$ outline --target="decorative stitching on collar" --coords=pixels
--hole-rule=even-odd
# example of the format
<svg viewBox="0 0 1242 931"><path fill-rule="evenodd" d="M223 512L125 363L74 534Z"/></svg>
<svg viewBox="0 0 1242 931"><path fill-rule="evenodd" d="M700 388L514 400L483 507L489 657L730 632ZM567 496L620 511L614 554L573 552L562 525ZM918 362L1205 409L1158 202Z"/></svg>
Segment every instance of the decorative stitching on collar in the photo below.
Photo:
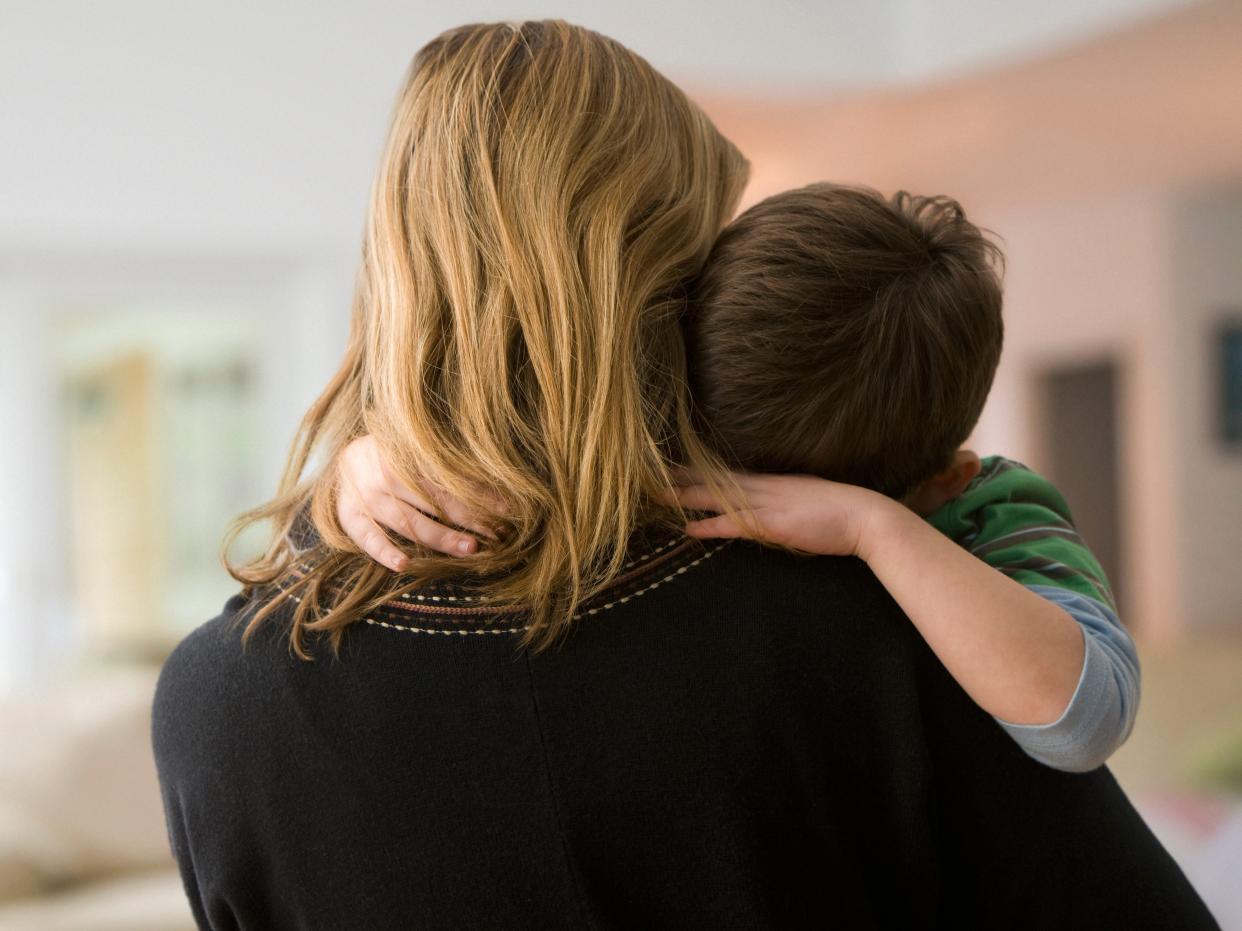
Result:
<svg viewBox="0 0 1242 931"><path fill-rule="evenodd" d="M619 605L627 603L668 582L716 554L732 541L725 541L692 561L681 566L667 575L642 588L602 605L579 612L573 616L574 620L595 615ZM472 635L494 635L525 632L530 629L530 625L499 628L423 628L387 622L368 617L363 619L367 624L388 629L418 634L471 636Z"/></svg>
<svg viewBox="0 0 1242 931"><path fill-rule="evenodd" d="M429 595L419 594L403 593L399 596L400 600L423 603L428 602L436 603L445 602L478 602L482 600L476 596ZM656 556L679 544L683 544L687 541L682 538L675 538L650 551L625 563L623 569L628 569L651 560Z"/></svg>

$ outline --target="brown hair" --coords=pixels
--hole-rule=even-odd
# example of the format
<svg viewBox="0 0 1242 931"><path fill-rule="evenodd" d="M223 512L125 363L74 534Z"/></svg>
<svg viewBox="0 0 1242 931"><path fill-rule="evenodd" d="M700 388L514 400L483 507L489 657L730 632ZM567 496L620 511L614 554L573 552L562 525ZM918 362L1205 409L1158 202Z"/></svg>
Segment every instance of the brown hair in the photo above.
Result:
<svg viewBox="0 0 1242 931"><path fill-rule="evenodd" d="M443 34L417 53L400 92L372 191L348 346L340 369L306 415L275 500L241 517L235 532L267 520L276 532L265 554L230 571L250 589L272 594L246 633L289 598L296 600L290 641L301 656L304 631L326 631L337 646L343 630L377 604L439 576L468 572L480 579L479 597L529 611L528 642L547 643L569 624L578 605L618 576L631 532L649 520L680 524L682 514L653 499L671 484L670 465L681 463L723 478L723 466L693 431L680 323L687 288L736 205L747 178L747 162L685 95L638 56L613 40L560 21L465 26ZM358 552L336 520L334 460L347 443L365 432L375 436L395 477L414 488L438 487L481 514L497 490L505 500L502 541L466 558L447 557L410 545L413 561L395 593L389 571ZM300 551L300 522L308 514L318 534L313 552Z"/></svg>
<svg viewBox="0 0 1242 931"><path fill-rule="evenodd" d="M687 325L693 393L705 434L733 465L755 471L802 472L869 487L898 498L949 464L953 451L968 437L982 409L999 359L1002 344L1000 252L951 199L898 193L888 201L873 190L822 183L773 196L744 212L719 238L697 287Z"/></svg>

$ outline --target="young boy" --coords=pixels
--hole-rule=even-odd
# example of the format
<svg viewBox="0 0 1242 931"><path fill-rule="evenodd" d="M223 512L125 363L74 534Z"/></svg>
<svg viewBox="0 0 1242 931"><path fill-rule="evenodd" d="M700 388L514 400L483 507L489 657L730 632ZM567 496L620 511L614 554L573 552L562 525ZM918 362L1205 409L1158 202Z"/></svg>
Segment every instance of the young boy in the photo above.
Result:
<svg viewBox="0 0 1242 931"><path fill-rule="evenodd" d="M1082 772L1102 764L1129 734L1137 707L1139 675L1134 644L1121 626L1104 573L1075 530L1063 498L1048 482L1016 463L959 449L975 425L992 382L1002 343L999 252L950 200L899 195L888 201L871 190L819 184L773 196L745 212L720 236L698 285L686 329L693 393L705 436L740 470L735 479L744 497L729 508L706 487L689 481L675 495L689 509L724 513L690 522L686 532L701 537L753 536L805 552L863 558L964 689L1035 759L1060 769ZM387 553L374 524L392 524L374 501L415 503L407 489L387 487L382 497L350 491L339 510L344 528L366 552L395 567L399 552ZM365 438L349 449L341 464L345 489L375 488L384 468ZM428 508L454 518L449 501Z"/></svg>
<svg viewBox="0 0 1242 931"><path fill-rule="evenodd" d="M1078 772L1099 766L1129 735L1137 708L1140 672L1133 643L1117 619L1114 600L1100 565L1075 531L1065 500L1047 481L1014 462L959 450L977 421L991 385L1002 344L1000 254L952 200L900 194L889 200L867 189L819 184L776 195L748 210L726 229L713 250L695 295L686 329L693 392L707 436L738 465L763 476L742 476L746 514L694 521L687 531L696 536L749 536L745 522L766 539L809 552L861 556L888 589L961 685L1036 760ZM686 507L722 510L708 489L690 485L679 492Z"/></svg>

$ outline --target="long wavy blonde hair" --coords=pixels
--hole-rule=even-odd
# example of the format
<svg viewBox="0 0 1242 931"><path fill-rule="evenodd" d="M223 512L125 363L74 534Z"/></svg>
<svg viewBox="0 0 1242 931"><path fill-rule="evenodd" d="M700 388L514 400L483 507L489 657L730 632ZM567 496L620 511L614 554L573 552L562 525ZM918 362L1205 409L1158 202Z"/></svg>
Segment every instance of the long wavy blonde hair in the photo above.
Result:
<svg viewBox="0 0 1242 931"><path fill-rule="evenodd" d="M724 482L721 463L692 430L680 323L686 284L701 268L717 234L734 211L747 177L747 162L688 98L640 57L613 40L561 21L464 26L441 35L416 54L399 95L373 188L345 360L301 424L275 500L239 517L225 546L250 525L269 521L273 538L264 555L228 570L263 601L245 635L291 598L291 648L306 659L305 632L325 631L336 648L344 629L382 601L441 576L471 574L486 600L519 607L529 615L527 645L546 646L568 627L578 606L619 575L630 535L643 523L680 522L684 516L654 498L671 484L670 467L683 464ZM356 550L335 516L336 457L351 440L367 432L375 437L393 473L412 488L437 487L482 514L497 491L506 501L501 540L470 557L452 558L403 542L413 562L399 580ZM307 546L304 523L308 516L318 534Z"/></svg>

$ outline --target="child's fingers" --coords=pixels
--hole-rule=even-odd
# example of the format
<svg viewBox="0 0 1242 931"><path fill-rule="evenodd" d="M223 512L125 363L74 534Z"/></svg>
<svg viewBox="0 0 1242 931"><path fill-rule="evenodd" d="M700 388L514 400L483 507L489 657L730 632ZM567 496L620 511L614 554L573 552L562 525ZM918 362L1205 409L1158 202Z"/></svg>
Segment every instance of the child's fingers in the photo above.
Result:
<svg viewBox="0 0 1242 931"><path fill-rule="evenodd" d="M394 571L402 571L408 563L408 558L388 538L381 528L373 521L357 510L351 510L338 512L341 527L360 550L372 559Z"/></svg>
<svg viewBox="0 0 1242 931"><path fill-rule="evenodd" d="M470 555L477 551L478 545L477 541L469 535L449 528L420 512L415 511L407 516L409 531L402 534L409 538L443 554L457 556Z"/></svg>
<svg viewBox="0 0 1242 931"><path fill-rule="evenodd" d="M405 502L390 496L385 496L380 500L376 501L370 511L370 516L379 523L397 532L411 540L448 555L469 555L477 550L477 541L469 535L447 527L437 520Z"/></svg>
<svg viewBox="0 0 1242 931"><path fill-rule="evenodd" d="M762 473L744 472L733 472L731 474L735 482L750 496L766 492L771 489L774 482L780 483L786 476L775 476Z"/></svg>
<svg viewBox="0 0 1242 931"><path fill-rule="evenodd" d="M709 518L688 522L685 529L686 535L697 538L731 538L744 537L748 535L743 527L731 516L718 516Z"/></svg>
<svg viewBox="0 0 1242 931"><path fill-rule="evenodd" d="M373 504L381 498L392 498L422 512L435 513L438 509L436 504L418 492L400 483L393 481L376 488L372 498L368 500L368 504Z"/></svg>
<svg viewBox="0 0 1242 931"><path fill-rule="evenodd" d="M502 495L491 489L484 488L479 490L480 497L489 515L496 517L503 517L509 512L509 503Z"/></svg>
<svg viewBox="0 0 1242 931"><path fill-rule="evenodd" d="M399 571L408 565L408 557L390 541L382 528L386 527L413 541L445 554L457 556L469 555L477 551L478 543L473 537L444 526L406 503L387 495L376 497L368 503L365 512L358 508L341 508L338 513L342 528L358 547L371 558L392 569Z"/></svg>
<svg viewBox="0 0 1242 931"><path fill-rule="evenodd" d="M694 510L706 510L720 512L728 509L724 502L708 487L704 485L689 485L672 489L672 495L682 507ZM736 506L745 507L747 502L743 500Z"/></svg>
<svg viewBox="0 0 1242 931"><path fill-rule="evenodd" d="M343 531L361 551L377 562L395 571L403 570L408 563L406 555L390 541L381 528L368 516L369 506L348 472L342 472L336 504L337 517Z"/></svg>
<svg viewBox="0 0 1242 931"><path fill-rule="evenodd" d="M387 495L425 514L442 514L450 522L491 540L497 539L494 529L485 522L467 510L466 506L451 496L435 488L429 489L434 498L430 501L421 494L405 485L394 481L389 484L385 490ZM492 493L485 493L485 500L490 508L493 503L499 508L491 513L497 516L503 512L504 502Z"/></svg>
<svg viewBox="0 0 1242 931"><path fill-rule="evenodd" d="M467 529L488 539L495 541L497 537L494 529L478 517L469 511L463 503L446 494L439 494L436 499L438 506L438 512L443 514L451 522L456 525Z"/></svg>
<svg viewBox="0 0 1242 931"><path fill-rule="evenodd" d="M489 488L480 488L478 493L484 509L482 515L466 514L466 520L460 524L493 541L497 541L502 530L501 520L510 513L510 503L499 493Z"/></svg>

